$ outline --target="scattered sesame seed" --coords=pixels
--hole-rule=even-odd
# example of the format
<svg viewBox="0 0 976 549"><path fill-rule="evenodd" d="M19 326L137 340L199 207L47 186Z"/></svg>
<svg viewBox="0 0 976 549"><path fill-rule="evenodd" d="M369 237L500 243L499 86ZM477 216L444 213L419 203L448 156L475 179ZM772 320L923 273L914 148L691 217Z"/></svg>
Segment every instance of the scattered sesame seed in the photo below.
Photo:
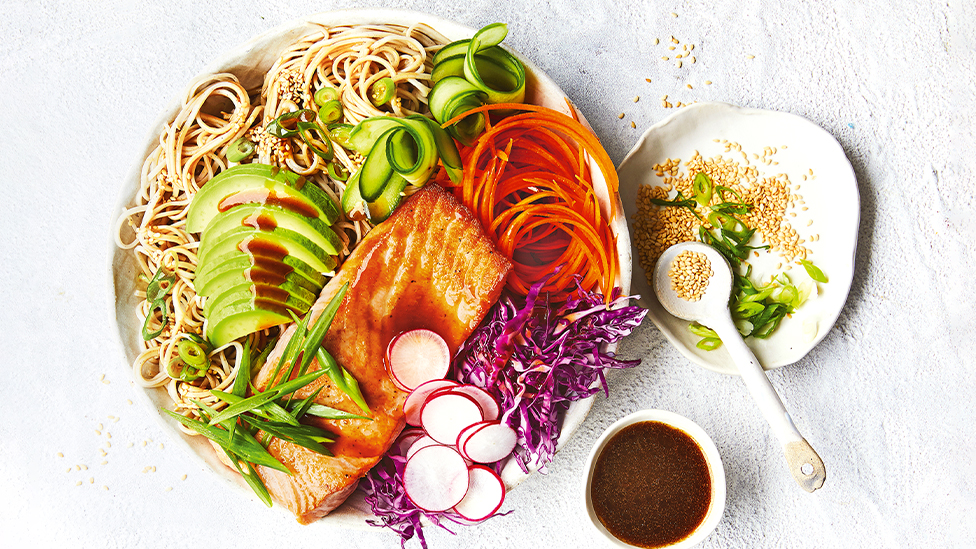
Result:
<svg viewBox="0 0 976 549"><path fill-rule="evenodd" d="M96 429L95 431L96 435L101 436L102 434L102 432L101 431Z"/></svg>
<svg viewBox="0 0 976 549"><path fill-rule="evenodd" d="M636 125L634 121L633 122L632 120L630 124L632 128L636 128Z"/></svg>
<svg viewBox="0 0 976 549"><path fill-rule="evenodd" d="M70 473L72 471L72 467L68 467L66 470L66 473Z"/></svg>
<svg viewBox="0 0 976 549"><path fill-rule="evenodd" d="M104 460L100 462L100 465L106 465L108 463L107 460Z"/></svg>
<svg viewBox="0 0 976 549"><path fill-rule="evenodd" d="M809 221L808 219L807 226L811 226L813 223L813 219L810 219Z"/></svg>
<svg viewBox="0 0 976 549"><path fill-rule="evenodd" d="M623 119L625 116L625 114L623 113L619 113L618 115L618 119Z"/></svg>
<svg viewBox="0 0 976 549"><path fill-rule="evenodd" d="M107 385L111 383L110 382L109 380L102 380L102 383Z"/></svg>
<svg viewBox="0 0 976 549"><path fill-rule="evenodd" d="M74 469L77 471L80 471L81 470L81 466L79 465L75 465Z"/></svg>
<svg viewBox="0 0 976 549"><path fill-rule="evenodd" d="M80 481L77 481L75 485L77 486L81 486L82 485L82 481L78 480Z"/></svg>
<svg viewBox="0 0 976 549"><path fill-rule="evenodd" d="M105 443L107 448L111 448L111 443L110 441L106 441L106 443Z"/></svg>
<svg viewBox="0 0 976 549"><path fill-rule="evenodd" d="M679 17L678 16L678 14L674 12L671 12L671 16L675 18Z"/></svg>
<svg viewBox="0 0 976 549"><path fill-rule="evenodd" d="M93 484L94 483L94 479L95 478L91 477L89 479L89 484Z"/></svg>
<svg viewBox="0 0 976 549"><path fill-rule="evenodd" d="M654 45L658 45L660 42L659 38L655 38L654 41Z"/></svg>
<svg viewBox="0 0 976 549"><path fill-rule="evenodd" d="M103 428L103 425L104 424L100 423L97 426L97 428L100 432Z"/></svg>
<svg viewBox="0 0 976 549"><path fill-rule="evenodd" d="M705 82L706 85L711 85L713 81L707 80Z"/></svg>
<svg viewBox="0 0 976 549"><path fill-rule="evenodd" d="M99 378L100 382L102 380L104 380L105 376L105 375L106 374L102 373Z"/></svg>
<svg viewBox="0 0 976 549"><path fill-rule="evenodd" d="M103 485L102 488L103 490L107 491L110 489L105 485Z"/></svg>
<svg viewBox="0 0 976 549"><path fill-rule="evenodd" d="M694 50L695 48L695 44L690 44L689 47L690 50Z"/></svg>
<svg viewBox="0 0 976 549"><path fill-rule="evenodd" d="M673 36L671 36L671 41L675 44L679 44L680 42L678 39Z"/></svg>
<svg viewBox="0 0 976 549"><path fill-rule="evenodd" d="M187 476L188 475L184 474L181 476L181 480L186 480Z"/></svg>
<svg viewBox="0 0 976 549"><path fill-rule="evenodd" d="M142 445L144 448L147 444L147 441L144 440L142 443Z"/></svg>
<svg viewBox="0 0 976 549"><path fill-rule="evenodd" d="M159 446L160 449L164 449L164 444L162 443L160 443Z"/></svg>
<svg viewBox="0 0 976 549"><path fill-rule="evenodd" d="M82 464L81 467L82 470L88 470L88 466L84 464Z"/></svg>
<svg viewBox="0 0 976 549"><path fill-rule="evenodd" d="M683 63L680 60L676 62L676 66L677 68L681 68Z"/></svg>
<svg viewBox="0 0 976 549"><path fill-rule="evenodd" d="M173 490L173 488L172 487L168 487L163 491L168 492L169 492Z"/></svg>
<svg viewBox="0 0 976 549"><path fill-rule="evenodd" d="M57 457L62 458L64 457L64 454L61 452L56 453Z"/></svg>
<svg viewBox="0 0 976 549"><path fill-rule="evenodd" d="M696 63L696 57L692 56L691 59L691 63Z"/></svg>
<svg viewBox="0 0 976 549"><path fill-rule="evenodd" d="M693 89L693 87L690 83L686 85L688 89Z"/></svg>
<svg viewBox="0 0 976 549"><path fill-rule="evenodd" d="M636 103L638 102L640 98L639 96L635 96L633 99L633 102Z"/></svg>
<svg viewBox="0 0 976 549"><path fill-rule="evenodd" d="M647 83L651 83L653 81L649 78L645 78L645 80Z"/></svg>
<svg viewBox="0 0 976 549"><path fill-rule="evenodd" d="M662 56L661 59L665 61L668 61L669 59L670 58L666 56Z"/></svg>
<svg viewBox="0 0 976 549"><path fill-rule="evenodd" d="M669 50L675 50L676 48L677 47L673 46L673 45L668 47Z"/></svg>
<svg viewBox="0 0 976 549"><path fill-rule="evenodd" d="M749 59L753 59L756 57L753 55L747 55L746 58Z"/></svg>
<svg viewBox="0 0 976 549"><path fill-rule="evenodd" d="M127 445L127 448L130 448L134 446L134 443L133 442L129 442Z"/></svg>
<svg viewBox="0 0 976 549"><path fill-rule="evenodd" d="M133 403L134 402L130 399L127 399L126 402L128 405L132 405Z"/></svg>

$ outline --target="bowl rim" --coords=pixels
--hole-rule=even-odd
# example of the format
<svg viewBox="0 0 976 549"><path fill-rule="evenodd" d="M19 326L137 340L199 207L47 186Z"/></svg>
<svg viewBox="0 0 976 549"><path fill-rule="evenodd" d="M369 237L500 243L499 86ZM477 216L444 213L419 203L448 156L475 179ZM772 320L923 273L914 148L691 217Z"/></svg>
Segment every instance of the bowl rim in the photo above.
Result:
<svg viewBox="0 0 976 549"><path fill-rule="evenodd" d="M254 51L289 36L289 43L317 25L393 24L407 26L422 22L450 40L469 38L477 29L440 16L414 10L390 8L348 8L319 12L294 18L248 38L234 46L219 52L182 85L149 128L142 142L146 144L126 172L118 189L107 246L106 277L108 302L112 308L111 321L114 325L110 337L127 375L132 376L132 362L128 354L127 339L130 335L124 328L120 315L135 315L128 301L136 282L120 278L119 267L132 260L132 250L116 246L117 218L133 201L138 190L143 164L156 145L161 128L175 116L190 83L203 76L224 72L237 73L241 67L234 62L244 57L259 59L253 66L260 66L260 58ZM240 476L220 462L212 448L206 455L201 447L206 441L191 441L178 428L175 421L161 413L158 402L166 387L155 388L143 387L130 378L137 394L135 398L145 409L156 424L200 466L255 502L259 501ZM529 88L525 103L533 103L538 94L557 92L568 101L552 107L567 115L574 113L585 127L592 129L562 88L530 60L515 50L503 45L525 65ZM617 216L611 220L611 228L618 237L617 251L621 266L616 283L626 295L630 293L632 260L630 241L622 204L618 193L615 205ZM372 516L358 489L347 501L329 514L330 521L316 521L330 526L365 529L370 528L364 519ZM573 403L563 420L563 428L556 447L557 452L571 439L587 416L593 404L594 396ZM531 468L529 473L523 473L514 460L510 460L502 472L507 488L514 487L529 477L538 467ZM278 512L285 516L291 516L284 506L278 505ZM609 197L605 180L602 184L605 200ZM274 51L273 59L277 59L281 51Z"/></svg>
<svg viewBox="0 0 976 549"><path fill-rule="evenodd" d="M706 458L711 479L711 497L708 510L701 524L688 536L666 547L670 549L681 549L694 546L708 537L717 526L723 517L726 503L727 489L725 473L720 453L710 436L695 422L674 412L658 409L647 409L637 411L619 419L608 427L604 431L594 443L584 465L584 474L582 483L584 512L593 531L599 533L611 546L623 549L632 549L636 546L624 542L612 535L597 517L592 505L591 496L591 488L595 462L610 439L624 428L640 422L660 422L680 430L689 436L696 442Z"/></svg>

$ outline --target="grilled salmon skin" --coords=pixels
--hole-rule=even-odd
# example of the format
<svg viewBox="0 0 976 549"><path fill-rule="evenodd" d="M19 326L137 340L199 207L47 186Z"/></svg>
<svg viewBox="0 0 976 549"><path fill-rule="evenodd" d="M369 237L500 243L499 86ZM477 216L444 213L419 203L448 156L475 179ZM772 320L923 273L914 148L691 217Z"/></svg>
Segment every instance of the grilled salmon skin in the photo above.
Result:
<svg viewBox="0 0 976 549"><path fill-rule="evenodd" d="M374 420L309 420L337 435L331 458L278 439L272 440L268 451L293 472L292 476L263 466L257 470L274 500L291 510L304 525L324 516L341 504L354 491L360 478L379 461L405 425L403 406L406 395L391 382L385 364L386 349L392 338L403 331L420 328L432 329L444 338L453 354L476 327L499 296L512 264L497 251L473 215L450 194L431 183L405 201L387 221L380 224L364 237L311 307L311 325L344 283L350 285L322 344L358 381ZM321 387L316 403L359 414L361 410L324 375L295 394L303 399ZM296 325L286 330L255 379L255 386L263 391ZM313 361L310 371L318 369L318 361Z"/></svg>

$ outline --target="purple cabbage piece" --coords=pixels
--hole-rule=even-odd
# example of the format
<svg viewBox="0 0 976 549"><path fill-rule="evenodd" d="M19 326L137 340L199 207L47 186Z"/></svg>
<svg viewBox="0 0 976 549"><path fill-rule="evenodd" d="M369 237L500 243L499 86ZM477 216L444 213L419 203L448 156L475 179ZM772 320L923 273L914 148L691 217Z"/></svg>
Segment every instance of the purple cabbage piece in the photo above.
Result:
<svg viewBox="0 0 976 549"><path fill-rule="evenodd" d="M457 381L485 388L499 401L502 419L518 433L515 460L526 473L531 465L538 465L541 473L554 456L562 417L572 401L588 398L601 390L610 395L603 372L609 368L629 368L639 364L641 360L621 361L602 349L628 335L640 324L646 314L643 308L626 305L631 297L621 297L619 288L613 289L611 302L607 305L602 294L585 292L577 283L577 291L561 306L538 298L544 279L532 287L525 298L503 296L490 310L481 324L463 344L453 360L452 370ZM427 545L422 530L421 517L425 516L433 523L449 531L441 522L445 520L461 524L466 523L452 512L425 512L416 507L404 493L402 479L405 458L394 452L386 456L366 476L360 487L377 520L367 521L374 525L390 527L400 535L402 546L416 535L424 549ZM501 463L493 466L499 473Z"/></svg>

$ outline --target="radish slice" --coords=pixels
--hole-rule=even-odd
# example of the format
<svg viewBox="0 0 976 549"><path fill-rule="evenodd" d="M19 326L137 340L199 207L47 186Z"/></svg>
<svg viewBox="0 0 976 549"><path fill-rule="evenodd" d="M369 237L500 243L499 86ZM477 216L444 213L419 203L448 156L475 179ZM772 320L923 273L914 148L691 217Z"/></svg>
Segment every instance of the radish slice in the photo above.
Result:
<svg viewBox="0 0 976 549"><path fill-rule="evenodd" d="M481 521L493 515L503 504L505 497L505 490L503 482L495 472L483 465L475 465L468 468L469 484L467 492L461 501L454 506L454 510L465 519L472 521Z"/></svg>
<svg viewBox="0 0 976 549"><path fill-rule="evenodd" d="M482 409L473 398L467 395L448 391L429 397L420 412L421 424L428 436L443 444L455 444L460 432L470 425L483 421Z"/></svg>
<svg viewBox="0 0 976 549"><path fill-rule="evenodd" d="M507 457L514 450L517 440L517 433L508 425L497 422L479 429L466 438L464 444L459 450L461 454L477 463L493 463Z"/></svg>
<svg viewBox="0 0 976 549"><path fill-rule="evenodd" d="M419 450L426 447L436 445L440 445L440 443L425 434L423 436L415 440L404 455L408 460Z"/></svg>
<svg viewBox="0 0 976 549"><path fill-rule="evenodd" d="M469 437L477 431L485 426L497 423L497 421L490 421L486 420L486 421L479 422L471 425L462 430L459 434L455 445L462 456L467 458L464 453L463 450L464 445Z"/></svg>
<svg viewBox="0 0 976 549"><path fill-rule="evenodd" d="M398 387L405 391L411 391L425 382L436 379L443 379L447 374L450 364L450 351L444 339L435 332L424 329L416 329L399 334L390 343L387 350L387 365L391 378Z"/></svg>
<svg viewBox="0 0 976 549"><path fill-rule="evenodd" d="M404 410L406 421L409 425L420 426L420 410L430 394L437 390L445 388L454 388L460 386L457 382L449 380L439 379L441 380L432 380L424 383L419 386L409 395L404 403Z"/></svg>
<svg viewBox="0 0 976 549"><path fill-rule="evenodd" d="M456 392L461 392L474 398L479 405L481 406L485 420L494 420L498 419L500 410L498 403L492 395L485 390L475 385L460 385L453 390Z"/></svg>
<svg viewBox="0 0 976 549"><path fill-rule="evenodd" d="M394 445L395 451L397 455L405 456L407 452L417 440L426 436L423 430L415 427L416 428L408 428L401 432Z"/></svg>
<svg viewBox="0 0 976 549"><path fill-rule="evenodd" d="M405 464L403 476L404 490L410 500L418 507L426 511L442 511L452 508L462 500L469 487L469 471L463 459L455 449L440 444L419 449Z"/></svg>

